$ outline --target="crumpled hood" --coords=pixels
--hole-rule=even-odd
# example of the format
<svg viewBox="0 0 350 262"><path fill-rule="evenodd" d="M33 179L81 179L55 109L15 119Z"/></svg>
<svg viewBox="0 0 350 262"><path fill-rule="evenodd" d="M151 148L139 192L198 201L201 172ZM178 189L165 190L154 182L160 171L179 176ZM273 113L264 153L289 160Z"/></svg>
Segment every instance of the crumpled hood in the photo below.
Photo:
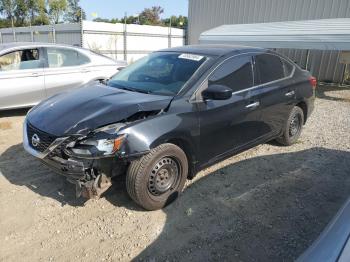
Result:
<svg viewBox="0 0 350 262"><path fill-rule="evenodd" d="M85 135L96 128L120 121L127 118L140 111L149 111L165 109L173 98L166 96L152 95L126 91L98 84L92 84L92 85L77 89L73 91L56 95L42 102L31 110L27 116L27 120L31 125L43 131L56 136L64 136L70 134L80 134Z"/></svg>

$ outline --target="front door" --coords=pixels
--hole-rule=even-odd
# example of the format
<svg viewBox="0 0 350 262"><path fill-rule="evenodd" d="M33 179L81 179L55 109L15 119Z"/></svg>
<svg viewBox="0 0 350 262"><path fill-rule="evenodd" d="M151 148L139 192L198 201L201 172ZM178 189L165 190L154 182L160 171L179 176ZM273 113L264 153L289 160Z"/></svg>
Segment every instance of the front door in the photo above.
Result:
<svg viewBox="0 0 350 262"><path fill-rule="evenodd" d="M227 100L217 100L205 101L199 104L200 132L201 163L205 165L233 152L245 147L256 140L262 135L260 111L259 109L260 103L258 90L253 87L254 83L252 60L251 55L239 55L231 58L227 60L212 73L208 80L208 85L215 84L224 85L232 89L233 94L231 98Z"/></svg>
<svg viewBox="0 0 350 262"><path fill-rule="evenodd" d="M41 50L36 48L31 48L27 49L24 49L12 51L4 54L0 56L0 109L4 109L24 107L31 106L38 103L45 98L43 62Z"/></svg>

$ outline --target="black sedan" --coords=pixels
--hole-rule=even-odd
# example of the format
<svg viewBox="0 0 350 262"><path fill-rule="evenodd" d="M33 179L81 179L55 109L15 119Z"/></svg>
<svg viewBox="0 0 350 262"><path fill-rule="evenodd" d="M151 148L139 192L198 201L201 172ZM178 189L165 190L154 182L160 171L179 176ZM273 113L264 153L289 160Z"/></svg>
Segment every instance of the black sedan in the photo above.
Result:
<svg viewBox="0 0 350 262"><path fill-rule="evenodd" d="M78 196L98 197L110 187L113 177L126 174L127 191L133 200L146 209L153 210L161 208L174 200L183 189L186 179L192 179L198 171L228 157L267 141L275 139L283 145L290 145L296 142L300 135L302 128L313 109L316 79L286 58L274 52L264 49L238 46L201 45L174 48L155 52L129 66L116 75L105 85L95 83L80 89L54 96L36 106L28 113L24 125L24 146L27 151L43 161L76 185Z"/></svg>

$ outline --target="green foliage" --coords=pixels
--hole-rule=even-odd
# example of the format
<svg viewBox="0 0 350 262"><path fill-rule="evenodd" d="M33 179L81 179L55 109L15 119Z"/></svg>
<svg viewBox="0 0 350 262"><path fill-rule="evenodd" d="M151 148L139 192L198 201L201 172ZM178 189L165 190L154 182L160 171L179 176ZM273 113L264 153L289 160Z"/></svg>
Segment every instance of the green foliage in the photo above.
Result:
<svg viewBox="0 0 350 262"><path fill-rule="evenodd" d="M187 28L188 22L188 18L184 16L181 15L177 17L176 16L172 16L169 18L165 18L167 19L162 20L165 25L170 25L170 23L172 27L183 28Z"/></svg>
<svg viewBox="0 0 350 262"><path fill-rule="evenodd" d="M55 24L59 23L64 13L67 9L68 4L67 1L68 0L48 0L48 5L49 9L48 13L49 13L50 20Z"/></svg>
<svg viewBox="0 0 350 262"><path fill-rule="evenodd" d="M100 22L115 23L123 23L132 24L151 25L168 26L171 24L172 27L182 28L186 28L188 24L188 18L184 16L171 16L170 18L162 19L160 17L164 10L161 6L155 6L150 8L146 8L137 16L129 16L125 19L124 17L120 19L116 18L110 19L100 18L96 18L92 21Z"/></svg>
<svg viewBox="0 0 350 262"><path fill-rule="evenodd" d="M80 0L0 0L0 28L10 27L13 20L14 26L42 25L46 25L51 23L70 22L78 22L82 19L85 19L85 14L79 4Z"/></svg>
<svg viewBox="0 0 350 262"><path fill-rule="evenodd" d="M17 1L15 0L0 0L0 11L6 18L10 20L14 18L16 7L17 9Z"/></svg>
<svg viewBox="0 0 350 262"><path fill-rule="evenodd" d="M80 6L80 0L0 0L0 28L11 27L12 21L15 26L46 25L51 23L70 22L75 23L86 18L85 12L83 10ZM161 15L164 13L164 9L159 6L154 6L150 8L146 8L138 15L124 17L120 19L116 18L111 19L97 18L93 20L98 22L119 23L135 24L148 25L152 25L169 26L181 28L186 28L188 23L187 17L183 16L172 16L169 18L161 19Z"/></svg>
<svg viewBox="0 0 350 262"><path fill-rule="evenodd" d="M161 23L160 16L163 12L164 14L164 9L162 7L158 6L154 6L150 8L146 8L140 13L139 18L140 16L140 22L141 24L152 25L160 25Z"/></svg>
<svg viewBox="0 0 350 262"><path fill-rule="evenodd" d="M79 4L80 0L68 0L68 5L67 12L65 16L65 20L72 23L75 23L80 21L86 19L86 15L84 11L82 9Z"/></svg>
<svg viewBox="0 0 350 262"><path fill-rule="evenodd" d="M0 28L12 27L11 26L11 22L7 19L0 19Z"/></svg>

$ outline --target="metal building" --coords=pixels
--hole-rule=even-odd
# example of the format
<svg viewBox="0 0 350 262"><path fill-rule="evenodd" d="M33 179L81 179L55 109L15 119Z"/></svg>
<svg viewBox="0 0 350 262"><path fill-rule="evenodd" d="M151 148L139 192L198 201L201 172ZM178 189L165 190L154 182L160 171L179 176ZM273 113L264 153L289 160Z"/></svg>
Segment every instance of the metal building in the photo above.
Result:
<svg viewBox="0 0 350 262"><path fill-rule="evenodd" d="M188 42L191 44L197 44L201 33L209 29L225 24L241 24L271 22L304 20L334 18L350 18L350 0L214 0L189 0L189 13ZM309 70L321 81L341 83L345 80L344 77L349 75L349 73L344 73L345 65L340 63L340 51L311 50L309 60ZM300 66L305 67L307 59L307 51L294 49L278 49L277 51L287 56L298 63Z"/></svg>

